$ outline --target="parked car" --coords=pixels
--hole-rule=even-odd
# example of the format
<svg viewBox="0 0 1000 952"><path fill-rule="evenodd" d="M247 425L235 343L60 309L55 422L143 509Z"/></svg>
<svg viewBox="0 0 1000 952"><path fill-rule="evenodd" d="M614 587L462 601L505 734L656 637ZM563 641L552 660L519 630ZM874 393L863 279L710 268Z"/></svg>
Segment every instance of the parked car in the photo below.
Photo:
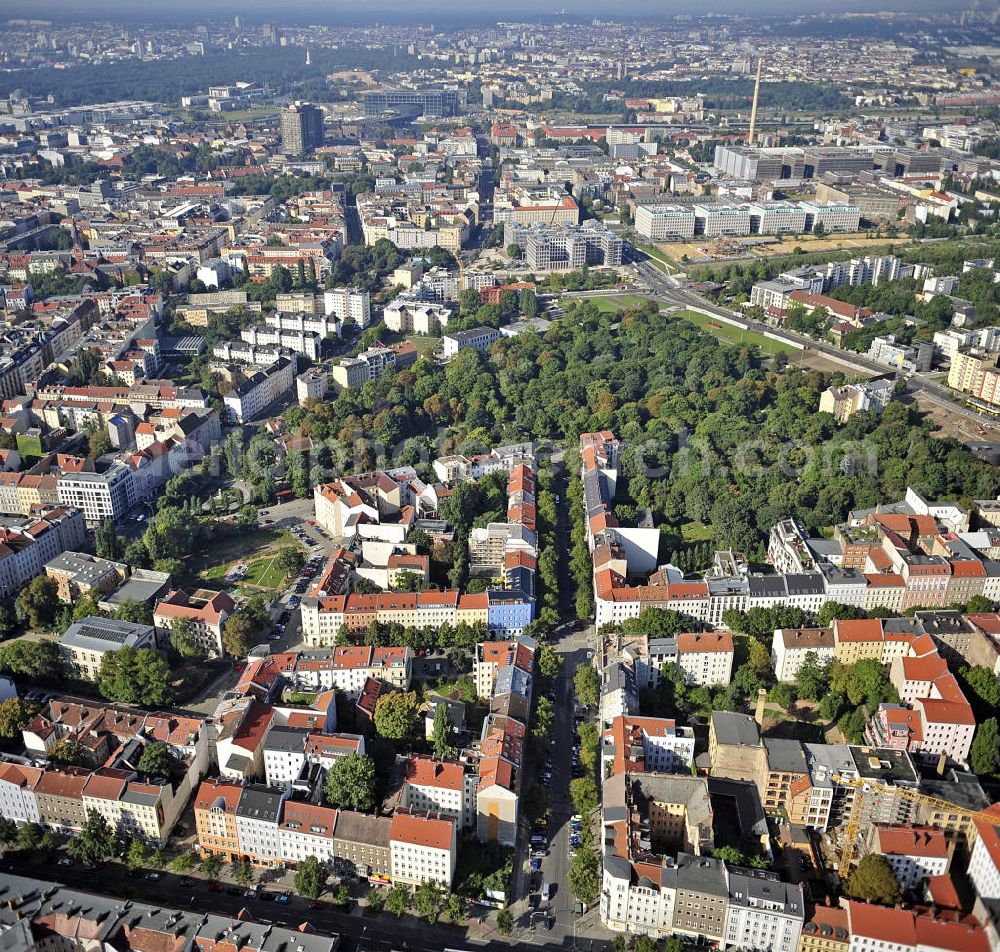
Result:
<svg viewBox="0 0 1000 952"><path fill-rule="evenodd" d="M275 896L274 899L275 902L281 904L286 904L290 902L290 897L288 893L280 893Z"/></svg>
<svg viewBox="0 0 1000 952"><path fill-rule="evenodd" d="M530 860L530 867L531 871L536 872L541 870L541 859L537 857L532 857Z"/></svg>

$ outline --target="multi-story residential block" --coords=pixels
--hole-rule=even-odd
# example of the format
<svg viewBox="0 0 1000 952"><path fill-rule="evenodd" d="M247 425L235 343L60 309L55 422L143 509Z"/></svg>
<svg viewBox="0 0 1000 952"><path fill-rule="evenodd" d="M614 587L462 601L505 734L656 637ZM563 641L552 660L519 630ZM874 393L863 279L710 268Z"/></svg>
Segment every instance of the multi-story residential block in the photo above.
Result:
<svg viewBox="0 0 1000 952"><path fill-rule="evenodd" d="M450 888L457 860L457 819L453 816L399 807L393 814L390 835L391 859L391 875L393 882L415 886L425 881L437 882L446 889Z"/></svg>
<svg viewBox="0 0 1000 952"><path fill-rule="evenodd" d="M928 879L946 874L949 869L955 845L954 840L949 841L944 832L937 828L908 825L898 826L872 824L868 829L867 839L869 851L886 857L894 872L901 888L905 892L917 889Z"/></svg>
<svg viewBox="0 0 1000 952"><path fill-rule="evenodd" d="M87 525L95 526L104 521L118 521L139 502L141 498L132 469L121 463L115 463L104 472L87 472L65 473L58 479L58 497L61 504L78 509L83 513Z"/></svg>
<svg viewBox="0 0 1000 952"><path fill-rule="evenodd" d="M974 821L977 835L969 862L968 873L978 895L984 899L1000 899L1000 806L993 805L988 811L992 816L978 818Z"/></svg>
<svg viewBox="0 0 1000 952"><path fill-rule="evenodd" d="M483 354L487 352L492 344L501 338L499 330L489 327L478 327L467 330L443 334L443 351L446 358L452 358L462 351L471 348Z"/></svg>
<svg viewBox="0 0 1000 952"><path fill-rule="evenodd" d="M411 341L406 341L389 347L374 346L352 358L343 358L330 368L330 378L334 390L338 392L345 389L358 389L369 381L379 379L387 373L393 373L412 365L418 357L417 349Z"/></svg>
<svg viewBox="0 0 1000 952"><path fill-rule="evenodd" d="M5 873L0 876L0 894L10 897L3 911L0 926L9 943L16 942L19 947L30 948L38 944L36 936L45 932L45 942L58 947L79 944L83 935L96 947L141 949L174 946L184 939L193 948L212 948L224 952L245 947L267 952L293 948L299 952L334 952L340 943L340 936L324 935L311 929L307 932L218 914L179 910L159 903L151 904L130 900L125 915L121 898L67 888L52 882Z"/></svg>
<svg viewBox="0 0 1000 952"><path fill-rule="evenodd" d="M383 311L383 319L387 328L395 333L433 335L448 325L452 312L451 308L445 304L426 301L416 298L399 297L386 306Z"/></svg>
<svg viewBox="0 0 1000 952"><path fill-rule="evenodd" d="M123 564L99 558L88 553L66 551L45 563L45 574L56 581L58 598L62 601L73 603L82 596L92 594L98 598L114 590L129 575L129 567Z"/></svg>
<svg viewBox="0 0 1000 952"><path fill-rule="evenodd" d="M236 825L240 854L248 859L254 866L271 867L279 865L282 861L278 823L287 794L284 790L256 784L250 784L243 787L235 812Z"/></svg>
<svg viewBox="0 0 1000 952"><path fill-rule="evenodd" d="M413 810L447 814L458 819L462 828L468 829L476 825L476 791L479 776L461 763L415 756L410 758L407 764L401 804Z"/></svg>
<svg viewBox="0 0 1000 952"><path fill-rule="evenodd" d="M731 679L734 651L733 637L730 632L683 633L677 636L677 667L686 684L704 686L728 685Z"/></svg>
<svg viewBox="0 0 1000 952"><path fill-rule="evenodd" d="M363 329L371 322L370 292L349 288L336 288L324 291L323 304L325 314L334 317L341 325L352 323Z"/></svg>
<svg viewBox="0 0 1000 952"><path fill-rule="evenodd" d="M9 525L0 529L0 598L12 598L34 577L42 573L46 564L59 556L63 551L76 549L85 542L84 518L80 510L68 508L58 508L47 511L43 517L29 520L23 524Z"/></svg>
<svg viewBox="0 0 1000 952"><path fill-rule="evenodd" d="M175 623L184 621L201 651L208 657L221 657L225 654L223 635L226 622L236 611L236 604L226 592L199 589L189 594L180 589L172 591L156 604L153 614L153 623L157 633L164 642L168 640Z"/></svg>
<svg viewBox="0 0 1000 952"><path fill-rule="evenodd" d="M953 917L945 918L936 917L927 911L918 909L890 908L847 899L846 904L850 933L849 952L915 952L925 949L943 950L941 952L988 952L990 945L986 932L978 921L970 917L957 921Z"/></svg>
<svg viewBox="0 0 1000 952"><path fill-rule="evenodd" d="M724 937L720 947L744 950L787 950L793 952L797 949L804 921L805 906L802 887L781 881L776 874L766 871L729 867L728 872L728 900L726 906Z"/></svg>
<svg viewBox="0 0 1000 952"><path fill-rule="evenodd" d="M155 648L155 633L152 626L96 616L89 616L72 624L59 640L59 651L66 664L78 677L93 680L97 678L104 656L126 647L137 649L146 648Z"/></svg>
<svg viewBox="0 0 1000 952"><path fill-rule="evenodd" d="M250 374L246 379L223 396L223 403L237 422L242 423L251 421L267 407L294 387L295 377L295 360L282 356L269 365Z"/></svg>
<svg viewBox="0 0 1000 952"><path fill-rule="evenodd" d="M695 231L695 214L689 207L667 204L636 204L634 219L635 229L639 235L652 241L679 241L693 238Z"/></svg>
<svg viewBox="0 0 1000 952"><path fill-rule="evenodd" d="M833 628L800 628L798 629L777 629L772 636L772 662L777 680L788 682L794 681L802 665L811 654L820 665L831 663L835 656L835 640Z"/></svg>

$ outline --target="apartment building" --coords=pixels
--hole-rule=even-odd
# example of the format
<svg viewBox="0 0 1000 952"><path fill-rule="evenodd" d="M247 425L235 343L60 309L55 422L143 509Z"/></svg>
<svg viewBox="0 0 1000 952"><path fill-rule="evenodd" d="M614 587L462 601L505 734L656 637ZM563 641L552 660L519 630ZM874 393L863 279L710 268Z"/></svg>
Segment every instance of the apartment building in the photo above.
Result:
<svg viewBox="0 0 1000 952"><path fill-rule="evenodd" d="M294 868L307 858L313 856L326 866L333 865L335 855L333 834L337 823L338 811L333 808L296 800L286 800L278 827L279 853L284 865Z"/></svg>
<svg viewBox="0 0 1000 952"><path fill-rule="evenodd" d="M325 315L334 317L341 325L352 323L362 329L366 328L371 321L370 292L348 288L337 288L324 291L323 298L323 304Z"/></svg>
<svg viewBox="0 0 1000 952"><path fill-rule="evenodd" d="M418 811L446 814L458 819L462 829L474 828L476 819L476 790L478 783L478 776L463 764L424 757L414 756L407 763L401 802L402 806Z"/></svg>
<svg viewBox="0 0 1000 952"><path fill-rule="evenodd" d="M227 620L236 612L236 604L226 592L203 589L199 589L189 594L181 590L173 590L156 604L153 614L153 624L160 639L165 642L170 638L175 622L184 621L199 648L206 657L222 657L225 653L223 642L223 634Z"/></svg>
<svg viewBox="0 0 1000 952"><path fill-rule="evenodd" d="M20 525L10 525L0 528L0 597L9 599L14 597L33 577L42 573L46 564L57 558L61 552L83 546L85 539L84 517L80 510L66 508L49 510L42 518L31 519Z"/></svg>
<svg viewBox="0 0 1000 952"><path fill-rule="evenodd" d="M45 563L45 574L56 582L58 598L63 602L74 603L83 595L94 595L98 598L113 591L129 575L129 568L125 564L103 559L88 553L66 551Z"/></svg>
<svg viewBox="0 0 1000 952"><path fill-rule="evenodd" d="M471 348L482 354L486 353L492 344L501 338L499 330L489 327L477 327L468 330L449 333L443 335L443 351L445 358L451 359L464 350Z"/></svg>
<svg viewBox="0 0 1000 952"><path fill-rule="evenodd" d="M331 385L336 393L346 389L358 389L368 382L410 366L417 360L418 354L416 347L412 342L407 341L388 347L374 346L352 358L342 358L330 368Z"/></svg>
<svg viewBox="0 0 1000 952"><path fill-rule="evenodd" d="M994 805L989 809L990 817L977 818L974 822L977 834L968 866L968 874L979 896L985 899L1000 899L1000 807Z"/></svg>
<svg viewBox="0 0 1000 952"><path fill-rule="evenodd" d="M772 664L778 681L793 682L803 664L811 654L820 665L831 663L835 657L835 640L833 628L800 628L798 629L777 629L772 635Z"/></svg>
<svg viewBox="0 0 1000 952"><path fill-rule="evenodd" d="M236 827L240 852L252 865L265 868L280 865L282 861L278 823L287 794L283 790L271 788L261 784L249 784L243 787L235 812Z"/></svg>
<svg viewBox="0 0 1000 952"><path fill-rule="evenodd" d="M428 335L435 334L442 328L446 327L453 311L448 305L411 298L400 297L384 307L383 319L387 328L395 333Z"/></svg>
<svg viewBox="0 0 1000 952"><path fill-rule="evenodd" d="M59 653L67 665L78 677L96 681L104 656L126 647L136 649L155 648L155 633L152 626L96 616L89 616L72 624L59 639Z"/></svg>
<svg viewBox="0 0 1000 952"><path fill-rule="evenodd" d="M686 684L702 686L728 685L731 680L734 651L733 637L730 632L683 633L677 636L677 667Z"/></svg>
<svg viewBox="0 0 1000 952"><path fill-rule="evenodd" d="M265 782L268 787L283 788L289 791L307 776L311 766L329 769L337 758L352 753L365 754L364 736L355 734L330 734L314 731L309 727L286 726L272 726L264 743L263 754Z"/></svg>
<svg viewBox="0 0 1000 952"><path fill-rule="evenodd" d="M634 226L639 235L651 241L683 241L694 237L695 229L695 213L686 206L667 204L637 204L634 213Z"/></svg>
<svg viewBox="0 0 1000 952"><path fill-rule="evenodd" d="M150 904L129 900L126 913L122 899L89 891L69 889L49 881L5 873L0 876L0 892L5 902L1 923L8 943L17 943L19 947L30 948L42 943L58 948L84 943L103 948L151 949L173 947L183 941L193 948L213 948L223 952L243 948L269 952L294 949L298 952L335 952L341 937L294 929L216 914L180 910L158 903Z"/></svg>
<svg viewBox="0 0 1000 952"><path fill-rule="evenodd" d="M454 875L457 856L457 819L453 816L399 807L393 814L390 835L391 859L391 876L394 883L416 886L425 881L437 882L446 889L450 888Z"/></svg>
<svg viewBox="0 0 1000 952"><path fill-rule="evenodd" d="M986 931L977 920L967 917L957 921L952 917L936 917L929 911L916 909L890 908L847 899L846 904L850 933L849 952L917 952L924 949L942 950L942 952L988 952L991 946Z"/></svg>
<svg viewBox="0 0 1000 952"><path fill-rule="evenodd" d="M976 349L959 349L953 354L948 377L948 386L968 395L968 402L991 412L1000 404L1000 370L997 366L998 353L994 351L989 352Z"/></svg>
<svg viewBox="0 0 1000 952"><path fill-rule="evenodd" d="M805 904L802 886L784 882L775 874L767 871L729 867L728 872L728 892L722 948L744 950L773 950L777 952L796 952L804 923Z"/></svg>
<svg viewBox="0 0 1000 952"><path fill-rule="evenodd" d="M955 844L942 830L933 827L908 825L870 825L867 837L868 851L886 857L903 891L917 890L930 878L947 874L949 869Z"/></svg>
<svg viewBox="0 0 1000 952"><path fill-rule="evenodd" d="M80 510L88 526L95 526L104 521L117 522L138 503L141 497L131 468L121 463L116 462L104 472L85 472L63 473L58 480L58 496L60 504Z"/></svg>
<svg viewBox="0 0 1000 952"><path fill-rule="evenodd" d="M223 396L223 403L237 423L250 422L272 403L292 389L295 382L295 363L293 359L282 356L266 367L257 370Z"/></svg>

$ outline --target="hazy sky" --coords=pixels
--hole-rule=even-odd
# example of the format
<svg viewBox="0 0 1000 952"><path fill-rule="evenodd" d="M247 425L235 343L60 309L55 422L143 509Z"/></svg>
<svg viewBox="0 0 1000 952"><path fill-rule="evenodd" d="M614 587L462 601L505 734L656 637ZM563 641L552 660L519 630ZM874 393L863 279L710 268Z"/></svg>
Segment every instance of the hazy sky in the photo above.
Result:
<svg viewBox="0 0 1000 952"><path fill-rule="evenodd" d="M604 0L427 0L369 0L361 6L354 0L223 0L208 5L198 0L173 0L164 6L137 4L132 0L94 0L85 4L77 0L0 0L0 14L43 17L49 15L79 19L116 15L130 19L187 17L196 14L216 18L240 13L254 20L272 19L276 22L364 20L381 17L411 21L439 18L443 22L458 19L490 22L515 16L527 18L550 15L560 11L587 16L671 16L678 13L709 13L778 14L828 11L833 12L890 10L921 12L977 6L976 0L821 0L805 5L799 0L710 0L708 4L694 6L687 0L633 0L625 5L609 4Z"/></svg>

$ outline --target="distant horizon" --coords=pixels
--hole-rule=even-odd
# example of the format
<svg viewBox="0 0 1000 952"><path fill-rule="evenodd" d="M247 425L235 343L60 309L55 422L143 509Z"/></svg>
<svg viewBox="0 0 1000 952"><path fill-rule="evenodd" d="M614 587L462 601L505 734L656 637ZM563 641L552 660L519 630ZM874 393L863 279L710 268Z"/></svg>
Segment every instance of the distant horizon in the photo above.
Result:
<svg viewBox="0 0 1000 952"><path fill-rule="evenodd" d="M690 5L649 0L634 0L625 16L621 10L610 14L606 4L591 0L540 0L531 4L514 2L503 8L484 4L481 8L456 0L427 0L407 5L380 0L366 4L363 13L356 5L325 0L295 0L276 9L274 3L261 0L223 0L206 15L205 5L191 0L177 0L166 10L137 9L134 3L123 0L96 0L82 10L77 0L43 0L33 3L16 0L6 5L2 18L52 18L65 22L121 18L123 22L158 22L199 13L195 22L210 22L242 16L253 22L298 23L432 23L450 27L491 23L504 20L551 20L561 14L573 18L599 18L624 22L641 19L667 21L679 15L688 15L695 19L713 15L769 18L792 14L809 16L854 13L884 13L922 15L938 11L957 12L970 7L968 0L842 0L804 11L799 0L767 0L753 4L753 11L737 0L719 0L708 9L692 14Z"/></svg>

